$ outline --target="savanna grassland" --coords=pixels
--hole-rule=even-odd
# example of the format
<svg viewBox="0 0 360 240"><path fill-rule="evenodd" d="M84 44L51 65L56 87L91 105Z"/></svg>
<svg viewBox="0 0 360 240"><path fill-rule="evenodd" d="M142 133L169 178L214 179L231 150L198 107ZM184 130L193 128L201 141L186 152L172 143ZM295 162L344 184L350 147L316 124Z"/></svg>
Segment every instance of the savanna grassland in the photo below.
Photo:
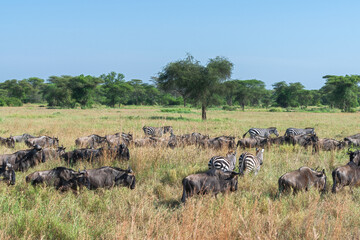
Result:
<svg viewBox="0 0 360 240"><path fill-rule="evenodd" d="M85 167L89 169L107 165L125 168L131 166L136 175L137 184L135 189L120 188L92 191L83 188L77 195L71 192L61 193L50 187L34 187L25 183L25 176L34 171L51 169L57 166L66 166L64 162L54 160L39 165L23 173L17 173L17 181L15 187L0 183L0 239L220 239L360 239L360 189L354 189L352 195L347 189L335 195L329 193L321 195L315 190L301 193L296 196L289 195L276 200L278 178L286 172L304 166L325 168L328 178L328 190L332 184L331 171L337 166L346 164L349 158L345 150L336 152L322 152L314 155L300 147L284 146L274 146L264 152L264 162L257 176L250 175L239 179L239 188L237 192L223 195L219 194L217 198L208 196L191 198L184 207L180 202L182 191L181 179L190 174L206 170L209 159L215 155L224 155L227 151L204 150L191 147L170 149L158 148L138 148L130 147L130 161L126 162L113 161L106 159L96 164L80 163L70 167L76 169ZM319 137L341 139L347 136L360 132L360 113L309 113L252 111L247 112L235 111L226 111L214 109L208 111L208 121L200 122L201 112L195 109L165 109L158 107L128 107L121 109L51 109L41 108L35 105L13 108L8 107L0 108L0 136L19 135L23 133L54 136L59 138L60 144L71 150L75 148L74 140L78 137L93 134L105 135L123 131L133 133L135 138L143 138L142 125L157 126L172 125L176 134L199 132L212 136L229 135L239 137L251 127L267 127L276 126L282 136L288 127L314 127ZM11 153L18 150L28 148L23 144L18 144L15 149L0 148L0 154ZM238 156L243 151L238 149Z"/></svg>

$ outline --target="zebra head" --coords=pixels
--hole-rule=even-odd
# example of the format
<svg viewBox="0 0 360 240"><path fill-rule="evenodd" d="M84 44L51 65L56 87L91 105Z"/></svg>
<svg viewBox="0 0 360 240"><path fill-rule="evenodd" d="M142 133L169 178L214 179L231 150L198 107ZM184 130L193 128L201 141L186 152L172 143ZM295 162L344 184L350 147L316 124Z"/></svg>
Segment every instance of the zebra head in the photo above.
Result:
<svg viewBox="0 0 360 240"><path fill-rule="evenodd" d="M274 134L275 134L278 138L279 134L276 127L270 127L269 130L269 134L273 133Z"/></svg>

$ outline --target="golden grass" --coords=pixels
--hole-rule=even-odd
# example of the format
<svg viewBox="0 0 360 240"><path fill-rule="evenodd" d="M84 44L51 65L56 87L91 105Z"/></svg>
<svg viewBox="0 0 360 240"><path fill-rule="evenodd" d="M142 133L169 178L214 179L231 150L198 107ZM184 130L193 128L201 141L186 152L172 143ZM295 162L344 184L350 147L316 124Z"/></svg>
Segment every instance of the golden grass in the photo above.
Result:
<svg viewBox="0 0 360 240"><path fill-rule="evenodd" d="M346 190L336 195L329 193L321 196L317 191L302 192L296 196L291 195L276 199L278 177L286 172L305 166L325 168L328 178L328 186L332 185L331 172L334 167L344 164L349 160L345 150L337 152L324 152L314 155L302 148L289 146L277 146L264 152L264 162L258 176L247 176L239 180L239 190L235 193L220 195L216 198L209 196L194 197L184 206L180 202L182 191L181 181L183 177L196 172L206 170L208 161L212 156L225 153L226 151L203 150L192 147L171 149L156 148L130 148L130 162L119 162L106 159L96 164L80 163L72 167L76 169L85 167L89 169L106 165L113 165L125 168L130 164L137 176L136 189L118 188L107 190L90 191L83 188L77 195L70 193L59 193L54 188L38 187L34 188L25 183L25 176L36 170L49 169L66 164L60 161L51 161L37 166L24 173L18 173L16 186L0 185L0 239L7 239L170 239L356 239L360 238L359 222L360 210L360 189L355 189L353 195ZM176 134L199 132L212 136L229 135L239 137L251 127L265 127L276 126L282 135L288 127L315 127L318 136L339 139L360 132L360 114L334 113L293 113L248 112L213 110L208 112L209 121L200 122L201 112L193 109L191 113L175 113L161 112L161 108L153 107L118 109L95 109L83 110L51 109L39 108L33 104L18 108L0 108L0 136L18 135L26 132L30 134L56 136L68 150L73 149L75 138L95 133L101 135L124 131L133 133L136 139L143 137L142 126L147 125L159 126L172 125ZM0 147L0 154L9 153L27 147L21 143L13 150Z"/></svg>

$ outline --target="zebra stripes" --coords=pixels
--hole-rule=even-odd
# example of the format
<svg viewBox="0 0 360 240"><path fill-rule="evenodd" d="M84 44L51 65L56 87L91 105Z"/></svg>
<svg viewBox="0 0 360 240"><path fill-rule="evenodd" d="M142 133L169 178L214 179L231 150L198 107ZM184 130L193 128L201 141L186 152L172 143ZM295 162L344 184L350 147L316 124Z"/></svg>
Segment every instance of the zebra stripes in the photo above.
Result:
<svg viewBox="0 0 360 240"><path fill-rule="evenodd" d="M143 130L146 136L159 137L160 137L168 132L172 133L173 131L172 127L171 126L157 127L153 127L145 126L144 125Z"/></svg>
<svg viewBox="0 0 360 240"><path fill-rule="evenodd" d="M293 128L288 128L285 133L285 136L293 136L300 135L311 134L315 134L314 128L307 128L303 129Z"/></svg>
<svg viewBox="0 0 360 240"><path fill-rule="evenodd" d="M209 169L214 169L212 168L219 169L225 172L232 171L235 169L236 161L236 152L234 153L228 153L226 157L220 156L215 156L210 159L208 165Z"/></svg>
<svg viewBox="0 0 360 240"><path fill-rule="evenodd" d="M243 136L243 138L245 137L248 132L250 134L250 138L260 137L267 138L272 134L276 134L274 135L279 136L277 129L275 127L272 127L268 128L252 128L247 131Z"/></svg>
<svg viewBox="0 0 360 240"><path fill-rule="evenodd" d="M256 156L253 155L253 154L246 152L241 154L239 158L239 172L242 173L240 174L249 173L253 171L256 176L258 172L260 169L261 164L262 166L263 160L263 155L264 149L257 149L256 152Z"/></svg>

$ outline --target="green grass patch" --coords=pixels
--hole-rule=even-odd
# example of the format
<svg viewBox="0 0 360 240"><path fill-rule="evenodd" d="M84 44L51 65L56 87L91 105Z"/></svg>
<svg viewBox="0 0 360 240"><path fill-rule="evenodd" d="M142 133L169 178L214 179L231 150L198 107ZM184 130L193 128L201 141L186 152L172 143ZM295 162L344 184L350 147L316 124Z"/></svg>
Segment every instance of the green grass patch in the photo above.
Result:
<svg viewBox="0 0 360 240"><path fill-rule="evenodd" d="M171 113L195 113L190 110L192 109L178 108L165 108L167 109L163 109L159 110L162 112Z"/></svg>

